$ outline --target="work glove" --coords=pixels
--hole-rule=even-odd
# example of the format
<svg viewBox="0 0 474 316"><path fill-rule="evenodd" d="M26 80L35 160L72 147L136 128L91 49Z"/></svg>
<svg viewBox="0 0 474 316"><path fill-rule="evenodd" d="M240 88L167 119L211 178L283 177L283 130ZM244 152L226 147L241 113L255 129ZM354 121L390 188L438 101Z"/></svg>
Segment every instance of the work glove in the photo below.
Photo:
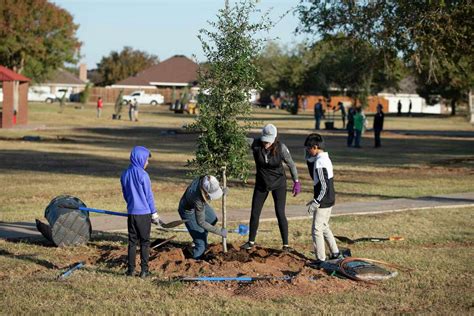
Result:
<svg viewBox="0 0 474 316"><path fill-rule="evenodd" d="M151 221L152 223L158 226L161 226L161 221L158 214L156 212L152 214Z"/></svg>
<svg viewBox="0 0 474 316"><path fill-rule="evenodd" d="M299 181L295 181L293 187L293 191L292 189L293 196L294 196L298 195L301 191L301 185Z"/></svg>
<svg viewBox="0 0 474 316"><path fill-rule="evenodd" d="M228 233L227 229L223 228L221 230L221 236L225 238L227 237L227 233Z"/></svg>
<svg viewBox="0 0 474 316"><path fill-rule="evenodd" d="M314 199L310 201L305 205L308 206L307 212L311 215L313 215L316 210L320 207L320 204Z"/></svg>
<svg viewBox="0 0 474 316"><path fill-rule="evenodd" d="M229 191L228 187L225 187L221 190L223 191L223 195L226 196L228 196L226 195L230 192Z"/></svg>

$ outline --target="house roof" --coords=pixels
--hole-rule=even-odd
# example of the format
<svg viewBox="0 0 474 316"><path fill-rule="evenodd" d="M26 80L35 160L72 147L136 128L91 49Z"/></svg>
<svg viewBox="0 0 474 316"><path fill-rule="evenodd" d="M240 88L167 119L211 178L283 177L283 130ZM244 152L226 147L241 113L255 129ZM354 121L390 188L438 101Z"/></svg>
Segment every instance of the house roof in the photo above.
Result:
<svg viewBox="0 0 474 316"><path fill-rule="evenodd" d="M126 85L135 86L160 85L168 86L177 85L186 85L197 80L199 65L185 56L180 55L176 55L160 63L140 72L136 75L127 78L114 84L116 86L122 86Z"/></svg>
<svg viewBox="0 0 474 316"><path fill-rule="evenodd" d="M30 79L15 72L3 66L0 66L0 82L7 81L18 81L25 82L30 81Z"/></svg>
<svg viewBox="0 0 474 316"><path fill-rule="evenodd" d="M49 84L67 84L82 85L86 84L86 83L73 74L67 71L62 69L59 69L55 71L51 77L52 78L42 83Z"/></svg>

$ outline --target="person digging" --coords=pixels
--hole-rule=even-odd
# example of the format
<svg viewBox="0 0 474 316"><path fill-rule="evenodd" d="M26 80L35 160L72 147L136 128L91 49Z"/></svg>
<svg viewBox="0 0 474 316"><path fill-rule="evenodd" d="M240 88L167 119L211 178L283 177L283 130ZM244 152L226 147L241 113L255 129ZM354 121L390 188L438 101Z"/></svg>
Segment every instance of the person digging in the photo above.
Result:
<svg viewBox="0 0 474 316"><path fill-rule="evenodd" d="M219 182L214 176L207 175L195 178L185 191L179 203L178 211L181 219L186 220L185 224L189 233L193 240L194 246L190 253L194 259L200 259L206 250L208 245L207 239L209 231L210 232L223 237L227 237L227 230L224 228L219 228L215 226L218 220L214 210L209 204L213 200L219 199L222 195L227 193L227 189L221 189Z"/></svg>

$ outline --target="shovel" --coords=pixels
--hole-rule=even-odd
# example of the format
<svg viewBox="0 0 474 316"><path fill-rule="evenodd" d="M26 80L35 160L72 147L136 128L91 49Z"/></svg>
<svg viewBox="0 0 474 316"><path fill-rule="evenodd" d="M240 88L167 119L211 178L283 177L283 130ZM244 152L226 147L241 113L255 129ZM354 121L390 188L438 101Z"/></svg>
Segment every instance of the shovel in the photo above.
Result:
<svg viewBox="0 0 474 316"><path fill-rule="evenodd" d="M105 210L91 208L83 207L72 207L67 205L63 205L60 207L71 209L79 210L89 212L100 213L104 214L117 216L128 217L128 213L117 212ZM161 227L166 228L172 228L180 225L186 222L188 220L180 220L174 221L167 223L165 223L160 220L160 223Z"/></svg>
<svg viewBox="0 0 474 316"><path fill-rule="evenodd" d="M400 236L380 237L364 237L355 239L351 239L347 237L343 236L333 236L336 238L341 241L349 244L353 244L359 242L367 242L365 241L372 242L392 241L399 241L404 240L404 238Z"/></svg>

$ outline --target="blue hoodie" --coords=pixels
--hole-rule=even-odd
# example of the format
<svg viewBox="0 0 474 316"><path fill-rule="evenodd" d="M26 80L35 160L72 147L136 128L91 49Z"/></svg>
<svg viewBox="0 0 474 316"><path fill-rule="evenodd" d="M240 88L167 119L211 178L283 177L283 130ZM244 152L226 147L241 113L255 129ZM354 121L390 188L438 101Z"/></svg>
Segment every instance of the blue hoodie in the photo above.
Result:
<svg viewBox="0 0 474 316"><path fill-rule="evenodd" d="M153 193L151 189L151 182L148 174L144 168L146 162L150 155L149 149L141 146L135 146L130 155L130 159L131 163L127 169L121 174L121 182L123 195L127 205L128 214L137 215L152 214L156 212Z"/></svg>

